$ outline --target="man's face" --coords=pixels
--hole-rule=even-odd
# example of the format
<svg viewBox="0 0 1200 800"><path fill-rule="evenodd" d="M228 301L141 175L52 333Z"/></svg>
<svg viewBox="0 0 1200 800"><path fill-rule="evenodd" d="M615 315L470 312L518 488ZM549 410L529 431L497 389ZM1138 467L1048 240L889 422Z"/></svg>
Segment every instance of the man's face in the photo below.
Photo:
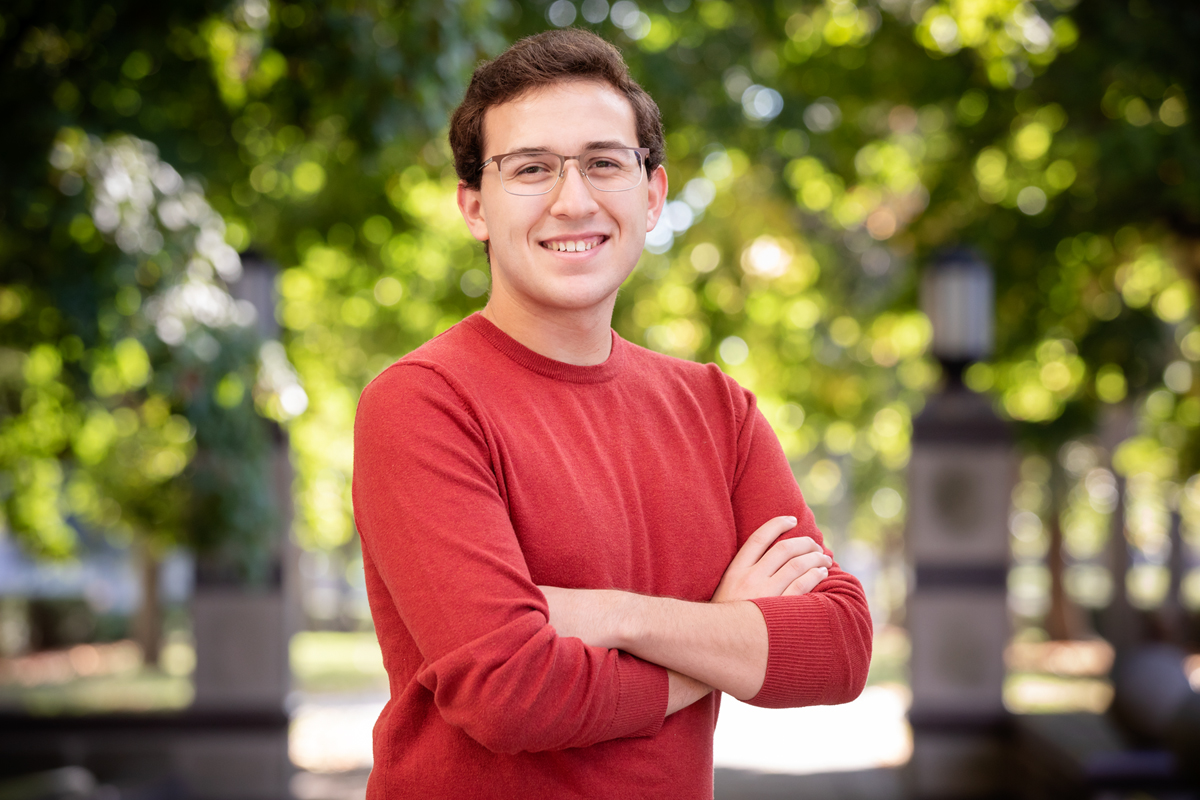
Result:
<svg viewBox="0 0 1200 800"><path fill-rule="evenodd" d="M646 232L657 223L667 192L666 173L661 167L632 190L605 193L589 186L572 159L554 190L540 196L515 196L503 190L498 169L493 164L484 169L480 190L459 186L459 206L474 237L488 242L493 281L491 303L515 304L526 312L540 316L558 311L611 310L618 288L634 268L643 249ZM638 147L634 113L629 101L607 84L589 81L572 81L553 84L487 110L483 123L484 159L525 149L536 149L571 156L598 145ZM583 243L567 251L564 242Z"/></svg>

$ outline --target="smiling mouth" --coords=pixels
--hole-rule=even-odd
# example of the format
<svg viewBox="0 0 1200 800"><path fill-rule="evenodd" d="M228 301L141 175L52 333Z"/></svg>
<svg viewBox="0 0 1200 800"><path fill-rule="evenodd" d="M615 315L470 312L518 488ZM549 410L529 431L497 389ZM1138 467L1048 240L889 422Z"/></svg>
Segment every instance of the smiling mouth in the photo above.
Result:
<svg viewBox="0 0 1200 800"><path fill-rule="evenodd" d="M608 236L597 236L576 240L563 240L545 241L541 242L541 246L552 251L561 252L581 252L590 250L607 240Z"/></svg>

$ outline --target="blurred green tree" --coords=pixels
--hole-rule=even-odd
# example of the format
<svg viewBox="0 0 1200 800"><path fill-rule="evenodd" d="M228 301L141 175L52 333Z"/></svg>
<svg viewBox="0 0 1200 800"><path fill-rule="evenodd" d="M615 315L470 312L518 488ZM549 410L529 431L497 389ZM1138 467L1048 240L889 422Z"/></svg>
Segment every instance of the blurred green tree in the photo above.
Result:
<svg viewBox="0 0 1200 800"><path fill-rule="evenodd" d="M1001 0L778 0L773 5L706 1L439 0L396 4L382 0L47 4L19 0L0 11L0 96L18 124L1 130L0 209L0 489L9 528L47 556L71 552L71 520L156 541L206 545L253 539L265 529L259 459L266 439L256 413L288 427L297 471L297 535L307 548L339 548L354 539L349 497L352 417L360 388L390 362L485 303L488 264L458 218L444 125L474 65L517 37L555 26L586 25L618 44L665 114L672 199L619 303L615 325L627 339L687 358L715 360L759 394L807 493L835 537L896 547L911 419L939 374L925 353L931 330L915 306L918 267L938 248L967 243L988 256L997 273L997 354L966 373L969 386L991 394L1036 450L1048 454L1093 429L1103 408L1140 400L1140 430L1118 458L1121 468L1179 482L1196 470L1200 399L1192 378L1200 347L1194 312L1200 196L1194 113L1200 12L1193 4L1136 0L1126 4ZM259 342L237 297L238 251L277 264L282 346Z"/></svg>

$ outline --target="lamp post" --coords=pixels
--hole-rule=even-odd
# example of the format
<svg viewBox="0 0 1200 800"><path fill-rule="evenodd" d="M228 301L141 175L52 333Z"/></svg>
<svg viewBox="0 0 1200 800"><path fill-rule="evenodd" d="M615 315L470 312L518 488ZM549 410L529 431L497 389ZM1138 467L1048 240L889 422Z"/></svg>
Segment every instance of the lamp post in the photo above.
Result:
<svg viewBox="0 0 1200 800"><path fill-rule="evenodd" d="M219 731L206 736L186 739L177 747L174 759L191 796L211 800L230 798L271 800L289 795L287 787L293 771L288 755L289 718L285 701L291 686L287 643L297 627L294 570L295 553L286 532L290 529L292 475L285 432L272 423L269 487L280 513L278 541L273 545L271 574L266 586L248 587L234 577L226 563L199 564L191 610L196 649L194 715ZM275 266L258 258L244 257L244 274L229 287L234 298L254 305L258 330L263 339L276 339L280 333L275 318Z"/></svg>
<svg viewBox="0 0 1200 800"><path fill-rule="evenodd" d="M933 326L933 353L941 363L946 379L914 421L912 453L908 471L909 512L904 539L913 580L907 606L907 623L912 642L911 671L914 753L909 774L913 797L972 797L994 795L1001 787L1006 713L1001 699L1005 671L1003 652L1010 634L1006 592L1009 561L1008 516L1016 466L1010 429L993 411L987 399L965 388L961 378L967 366L991 354L993 335L993 287L990 267L970 250L948 250L933 259L922 282L922 305Z"/></svg>
<svg viewBox="0 0 1200 800"><path fill-rule="evenodd" d="M933 260L924 274L921 289L922 308L933 327L932 352L955 378L961 378L962 371L971 363L988 357L992 354L994 335L993 315L994 311L993 275L990 268L973 250L958 248L944 251Z"/></svg>

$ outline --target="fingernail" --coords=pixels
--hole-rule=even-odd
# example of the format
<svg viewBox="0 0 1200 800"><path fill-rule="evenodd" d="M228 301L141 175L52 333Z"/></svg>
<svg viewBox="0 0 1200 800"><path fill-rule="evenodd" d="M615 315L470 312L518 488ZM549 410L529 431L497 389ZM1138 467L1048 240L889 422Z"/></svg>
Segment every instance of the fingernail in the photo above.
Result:
<svg viewBox="0 0 1200 800"><path fill-rule="evenodd" d="M786 516L785 519L788 522L793 526L797 524L797 519L793 516Z"/></svg>

